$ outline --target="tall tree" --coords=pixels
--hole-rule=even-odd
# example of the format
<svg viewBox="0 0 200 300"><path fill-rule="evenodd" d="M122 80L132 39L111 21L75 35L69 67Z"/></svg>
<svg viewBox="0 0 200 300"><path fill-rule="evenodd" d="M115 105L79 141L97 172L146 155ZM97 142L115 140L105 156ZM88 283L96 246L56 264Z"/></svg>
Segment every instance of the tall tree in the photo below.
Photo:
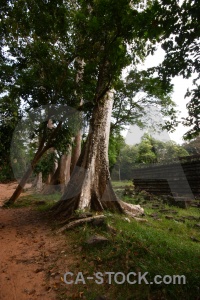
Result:
<svg viewBox="0 0 200 300"><path fill-rule="evenodd" d="M128 66L135 66L142 60L158 39L160 30L148 33L144 24L151 24L151 17L152 8L151 4L143 11L138 11L134 3L127 0L112 1L108 0L89 1L85 2L81 0L65 2L61 0L44 2L39 1L24 0L7 4L8 12L4 14L3 24L8 32L4 37L7 53L14 59L9 63L13 71L14 84L9 85L26 103L31 109L42 105L67 103L75 108L79 107L80 101L73 91L77 91L85 101L80 108L89 120L90 129L86 142L63 196L54 209L58 215L69 215L77 209L93 209L98 210L111 209L123 212L122 204L117 198L112 189L110 178L108 162L108 147L110 123L114 95L118 88L117 82L122 74L122 70ZM85 62L83 77L78 86L75 78L77 73L75 61L77 57ZM45 150L51 143L45 142ZM151 94L150 84L147 92ZM152 97L151 102L155 103Z"/></svg>
<svg viewBox="0 0 200 300"><path fill-rule="evenodd" d="M55 205L54 210L57 215L62 216L68 216L78 209L84 210L91 209L101 211L105 209L110 209L123 212L123 203L119 201L114 193L111 185L108 162L108 147L110 120L112 109L112 103L115 92L112 88L118 89L117 82L123 69L130 64L136 65L137 61L145 56L147 48L146 43L150 36L145 36L142 26L146 15L152 10L149 8L144 12L140 12L127 0L113 1L101 0L103 1L91 1L86 4L81 1L77 1L79 9L77 11L77 23L79 30L79 34L82 38L81 54L85 62L85 68L82 82L83 86L83 99L92 99L82 105L87 110L92 108L92 116L90 120L90 128L86 143L74 171L63 195L59 202Z"/></svg>

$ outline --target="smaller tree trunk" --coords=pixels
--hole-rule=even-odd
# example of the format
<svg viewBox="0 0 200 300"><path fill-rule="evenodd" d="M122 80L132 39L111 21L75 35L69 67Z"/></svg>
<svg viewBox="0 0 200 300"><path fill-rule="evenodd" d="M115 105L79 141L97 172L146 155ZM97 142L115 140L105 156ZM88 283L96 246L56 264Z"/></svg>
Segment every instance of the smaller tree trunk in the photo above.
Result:
<svg viewBox="0 0 200 300"><path fill-rule="evenodd" d="M43 190L42 189L43 182L42 181L42 172L38 173L37 175L36 190L39 191Z"/></svg>
<svg viewBox="0 0 200 300"><path fill-rule="evenodd" d="M37 163L41 157L44 153L42 150L41 152L36 154L34 159L31 164L28 168L21 180L16 189L11 197L11 198L3 205L8 206L14 203L18 198L23 190L28 179L32 173Z"/></svg>
<svg viewBox="0 0 200 300"><path fill-rule="evenodd" d="M58 167L58 165L57 160L54 160L53 170L49 173L45 182L45 184L50 185L48 184L52 184L51 183L53 176L55 173ZM51 153L55 153L55 149L54 148L50 148L47 153L49 154Z"/></svg>
<svg viewBox="0 0 200 300"><path fill-rule="evenodd" d="M42 194L46 195L55 193L56 189L59 185L59 181L60 165L60 161L59 161L57 169L56 168L55 172L51 178L52 179L48 182L50 183L45 184L44 188L43 186Z"/></svg>
<svg viewBox="0 0 200 300"><path fill-rule="evenodd" d="M67 185L70 179L70 174L71 158L71 152L67 152L69 153L67 154L62 155L61 160L60 175L59 173L61 187L61 191L63 194L66 185ZM70 147L71 149L71 146Z"/></svg>
<svg viewBox="0 0 200 300"><path fill-rule="evenodd" d="M56 192L57 191L59 191L63 193L65 187L70 179L70 174L71 154L71 147L72 146L68 145L68 149L67 153L62 155L59 161L58 166L52 177L50 182L48 183L50 184L46 184L43 190L43 194L52 194Z"/></svg>
<svg viewBox="0 0 200 300"><path fill-rule="evenodd" d="M70 173L72 174L73 171L76 165L80 155L81 151L81 146L82 134L81 129L76 136L75 135L74 142L75 145L72 150L71 164Z"/></svg>
<svg viewBox="0 0 200 300"><path fill-rule="evenodd" d="M119 166L119 171L118 169L119 175L119 181L121 181L121 175L120 164Z"/></svg>
<svg viewBox="0 0 200 300"><path fill-rule="evenodd" d="M55 162L54 166L54 170L50 173L49 173L47 177L46 184L50 184L50 183L52 179L53 175L55 172L57 168L55 165L57 164ZM54 127L54 125L51 119L49 119L47 125L47 126L49 129L53 129ZM52 147L47 151L48 154L53 153L55 153L55 149L56 148Z"/></svg>

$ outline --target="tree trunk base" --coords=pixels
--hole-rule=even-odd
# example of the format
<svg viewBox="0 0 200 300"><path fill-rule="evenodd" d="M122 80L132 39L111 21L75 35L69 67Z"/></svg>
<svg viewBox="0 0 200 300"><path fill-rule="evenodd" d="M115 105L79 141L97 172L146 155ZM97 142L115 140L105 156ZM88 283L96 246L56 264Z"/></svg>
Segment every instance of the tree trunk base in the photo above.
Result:
<svg viewBox="0 0 200 300"><path fill-rule="evenodd" d="M105 224L105 220L106 218L103 214L95 216L87 216L92 214L81 214L80 216L72 217L65 221L61 223L62 227L57 231L57 234L61 233L67 230L70 230L81 225L90 223L91 224L98 226ZM129 204L122 201L120 201L121 204L124 209L124 213L133 218L137 221L142 222L147 222L147 220L145 219L138 218L138 216L144 215L144 210L138 205Z"/></svg>
<svg viewBox="0 0 200 300"><path fill-rule="evenodd" d="M55 204L55 205L52 209L55 217L59 219L68 218L74 215L75 212L80 210L82 212L94 211L95 212L103 212L104 210L108 210L114 212L120 213L124 213L124 210L121 205L121 201L117 197L114 192L112 188L111 183L108 183L102 196L100 197L97 190L90 190L90 194L87 200L86 197L83 200L82 198L84 194L82 192L83 188L81 188L81 192L79 192L76 196L72 197L68 197L70 194L70 190L74 188L68 184L67 191L68 189L68 194L64 193L64 194L59 202ZM78 188L77 186L76 184L76 188Z"/></svg>

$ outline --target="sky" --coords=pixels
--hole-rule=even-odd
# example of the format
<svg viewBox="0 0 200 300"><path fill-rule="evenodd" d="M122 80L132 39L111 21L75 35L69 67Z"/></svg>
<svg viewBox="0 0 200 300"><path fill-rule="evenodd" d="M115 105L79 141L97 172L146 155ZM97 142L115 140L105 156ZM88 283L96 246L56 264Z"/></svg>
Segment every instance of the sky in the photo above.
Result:
<svg viewBox="0 0 200 300"><path fill-rule="evenodd" d="M130 126L129 131L124 131L123 136L125 137L126 143L130 145L135 144L140 142L141 137L144 133L148 131L154 138L159 139L165 141L170 140L174 140L177 144L182 144L184 141L182 137L185 132L189 130L189 128L184 126L180 124L173 133L169 133L166 131L164 131L159 134L152 129L150 124L148 130L141 131L137 126ZM176 108L179 112L179 119L187 116L187 112L186 105L190 98L185 99L184 96L188 88L192 87L192 78L188 79L184 79L180 76L176 76L172 81L174 85L174 90L172 94L172 100L176 103L177 107ZM144 64L144 68L154 67L161 63L164 57L164 49L163 51L160 46L153 56L151 55L148 56ZM159 114L155 114L155 118L160 119Z"/></svg>

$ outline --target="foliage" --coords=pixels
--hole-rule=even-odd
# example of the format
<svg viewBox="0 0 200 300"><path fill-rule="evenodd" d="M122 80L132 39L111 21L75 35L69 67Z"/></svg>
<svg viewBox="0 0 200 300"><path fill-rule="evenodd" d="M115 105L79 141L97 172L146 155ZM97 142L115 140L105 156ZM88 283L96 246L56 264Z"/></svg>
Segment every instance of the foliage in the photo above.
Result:
<svg viewBox="0 0 200 300"><path fill-rule="evenodd" d="M3 104L8 100L14 103L17 101L23 113L23 118L24 132L20 129L22 140L27 133L25 131L29 130L29 135L25 141L20 143L21 147L26 146L26 153L31 146L29 142L36 141L43 141L44 148L48 149L52 146L58 148L58 151L64 151L68 142L78 127L75 114L72 111L73 125L69 123L69 112L67 106L72 105L77 108L78 98L74 93L75 87L75 78L76 68L70 65L75 56L71 57L74 47L71 43L71 39L69 30L70 24L70 17L68 13L68 5L62 1L51 2L35 1L26 1L16 2L4 1L1 4L1 16L0 20L1 34L1 56L0 61L1 69L0 74L1 78L0 95L0 100ZM55 128L62 122L62 127L56 137L52 138L54 129L48 131L47 124L48 119L52 119ZM46 114L41 116L42 110L46 110ZM32 121L32 127L28 124ZM19 152L15 151L20 158ZM13 130L9 136L12 137ZM6 145L7 149L11 148ZM21 170L25 169L21 166Z"/></svg>
<svg viewBox="0 0 200 300"><path fill-rule="evenodd" d="M124 139L119 132L115 133L112 132L109 139L109 151L108 149L109 162L110 170L112 170L112 169L116 163L120 153L121 149L124 147L125 143Z"/></svg>
<svg viewBox="0 0 200 300"><path fill-rule="evenodd" d="M164 163L169 162L180 157L189 155L189 153L185 150L183 146L178 145L173 141L164 142L157 140L153 138L148 134L144 134L142 138L140 143L132 146L127 145L121 149L116 165L113 172L113 178L117 179L116 173L118 173L120 168L121 179L132 179L132 171L135 167L139 167L141 164Z"/></svg>
<svg viewBox="0 0 200 300"><path fill-rule="evenodd" d="M153 118L147 112L149 107L154 108L161 113L163 118L166 122L167 127L168 122L166 117L170 117L171 120L174 120L168 128L168 130L172 129L176 124L176 117L175 104L171 99L172 85L170 84L163 86L162 82L159 77L152 73L148 71L140 71L133 67L127 76L126 76L124 80L118 80L115 85L116 92L115 94L113 110L113 121L111 125L111 131L115 129L124 128L128 125L136 124L141 127L145 126L147 119ZM157 124L157 126L161 126L161 124Z"/></svg>
<svg viewBox="0 0 200 300"><path fill-rule="evenodd" d="M35 175L36 174L39 174L41 172L43 176L41 177L45 180L50 173L52 173L55 167L55 154L54 152L52 153L45 153L41 159L37 164L34 170Z"/></svg>
<svg viewBox="0 0 200 300"><path fill-rule="evenodd" d="M152 14L153 21L156 26L160 25L160 29L163 33L161 36L160 40L162 47L166 52L166 54L163 62L158 69L159 72L165 82L169 81L171 77L182 74L183 78L188 78L193 75L197 77L193 81L193 86L192 90L187 92L186 97L191 96L191 99L187 105L188 111L188 117L185 119L184 124L192 128L184 135L187 140L199 135L200 129L199 125L200 121L199 117L200 113L199 109L200 105L199 99L200 97L200 88L199 84L200 80L200 25L199 23L200 7L199 1L192 1L188 0L180 1L168 0L170 1L155 1L154 4L155 12L154 17Z"/></svg>
<svg viewBox="0 0 200 300"><path fill-rule="evenodd" d="M15 179L14 178L10 160L11 153L10 152L12 139L12 135L14 131L18 121L20 120L21 116L21 114L19 108L19 103L16 101L12 101L7 97L5 97L4 101L0 101L0 181L2 182Z"/></svg>
<svg viewBox="0 0 200 300"><path fill-rule="evenodd" d="M197 137L188 142L185 142L183 145L183 146L190 155L195 155L200 154L200 136L197 136Z"/></svg>
<svg viewBox="0 0 200 300"><path fill-rule="evenodd" d="M138 149L134 146L125 145L125 147L121 149L116 164L113 169L112 172L112 178L116 180L127 179L131 179L132 177L132 170L134 167L137 161L138 151Z"/></svg>
<svg viewBox="0 0 200 300"><path fill-rule="evenodd" d="M67 2L62 0L52 1L39 1L24 0L20 1L2 1L1 8L0 26L1 30L1 57L0 61L1 69L1 100L4 101L8 96L11 101L23 99L24 109L27 112L49 105L67 105L83 111L83 115L90 119L94 106L101 101L108 90L114 88L116 92L113 114L114 121L111 127L119 128L128 124L137 124L142 125L141 117L144 113L144 107L149 105L159 107L163 115L171 116L172 126L176 123L174 107L170 97L172 87L168 79L173 70L165 66L165 72L161 79L152 71L137 71L137 65L150 53L154 53L156 42L163 40L163 47L170 49L167 61L172 65L170 54L174 48L170 48L171 43L166 40L173 33L182 34L185 40L187 30L191 24L183 22L186 14L192 4L187 5L186 0L181 8L175 1L148 2L144 10L139 11L135 5L126 0L115 1L103 0L85 2L81 0ZM62 144L61 149L65 149L74 133L67 125L62 124L61 128L57 134L57 139ZM44 134L47 138L43 145L58 147L54 138L48 145L48 136L45 126L38 126L34 133L39 138ZM155 155L146 150L149 146L144 142L140 149L141 161L151 161L155 160ZM84 62L81 80L77 83L77 74L80 70L79 60ZM54 113L50 110L46 119L53 119L56 127L59 120L55 120ZM126 67L130 67L125 81L122 80L122 72ZM80 99L84 100L83 106L79 107ZM191 51L189 41L185 47ZM192 41L196 41L196 34L193 29L194 37ZM180 63L179 72L185 65ZM142 97L138 100L137 96L142 93ZM112 155L113 164L116 155ZM191 18L195 17L192 10ZM170 26L166 23L170 20ZM185 13L181 15L182 9ZM194 47L192 51L196 51ZM148 154L144 154L145 150Z"/></svg>
<svg viewBox="0 0 200 300"><path fill-rule="evenodd" d="M138 162L141 163L161 162L168 161L175 159L179 157L186 156L188 155L188 152L181 146L172 141L163 142L155 139L148 134L144 134L141 140L141 142L138 146L139 155ZM152 159L148 160L148 156L152 157ZM145 155L147 155L147 157L145 160ZM146 150L145 152L145 148L146 146Z"/></svg>
<svg viewBox="0 0 200 300"><path fill-rule="evenodd" d="M164 148L164 151L159 153L159 148L158 151L158 155L160 155L159 160L157 161L163 162L161 161L166 161L172 158L173 159L177 159L175 158L182 157L190 155L189 154L187 150L181 145L181 146L176 144L176 142L172 141L170 141L165 143L166 147L166 151Z"/></svg>
<svg viewBox="0 0 200 300"><path fill-rule="evenodd" d="M138 12L135 6L130 6L129 1L123 0L117 2L104 0L85 3L79 0L67 3L61 0L44 2L24 0L19 3L6 1L2 5L1 19L2 37L2 59L1 63L2 71L2 88L12 97L22 98L25 103L26 110L34 109L42 105L59 104L66 104L78 108L80 101L80 97L84 99L84 103L80 109L89 117L96 102L113 86L117 90L121 88L121 94L125 93L123 106L133 103L133 96L144 86L145 91L154 96L160 99L160 104L166 107L172 105L167 96L168 91L159 88L159 80L152 77L148 82L148 74L139 73L135 70L128 78L133 80L123 87L122 80L120 88L118 82L123 68L132 64L136 66L145 56L151 45L150 40L154 44L158 36L147 35L142 28L144 19L151 9L150 5L145 12ZM76 76L79 69L77 59L84 61L82 80L77 83ZM129 115L135 114L128 122L136 119L137 111L130 110ZM124 117L122 117L121 125L124 125ZM124 114L121 108L118 114ZM134 107L139 108L137 102ZM149 100L152 104L154 99ZM145 45L148 40L148 47Z"/></svg>

